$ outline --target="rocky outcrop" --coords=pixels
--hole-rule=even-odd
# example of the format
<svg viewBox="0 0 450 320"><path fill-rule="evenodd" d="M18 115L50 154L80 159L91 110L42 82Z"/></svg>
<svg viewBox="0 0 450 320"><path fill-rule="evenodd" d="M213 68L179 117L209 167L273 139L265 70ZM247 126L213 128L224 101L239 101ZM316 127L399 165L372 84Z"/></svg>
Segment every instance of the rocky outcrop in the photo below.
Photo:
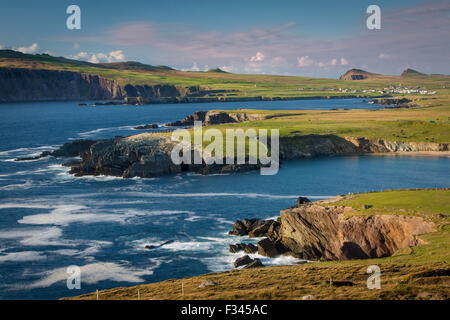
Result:
<svg viewBox="0 0 450 320"><path fill-rule="evenodd" d="M388 141L380 139L372 139L353 137L349 136L344 138L333 135L305 135L303 136L298 136L284 137L280 138L280 157L283 159L296 159L310 157L337 155L351 155L369 153L407 152L432 151L449 151L449 143L408 142L394 141Z"/></svg>
<svg viewBox="0 0 450 320"><path fill-rule="evenodd" d="M357 215L346 217L346 213L354 210L349 207L324 205L303 201L297 206L281 211L280 221L276 223L276 227L268 230L266 237L257 243L258 254L269 257L275 257L281 254L286 254L308 260L339 260L377 258L389 256L398 250L410 246L416 246L419 242L418 235L433 231L433 224L425 221L420 217L380 214L361 216ZM236 221L231 234L240 235L246 234L241 231L244 227L262 224L261 220L254 219L250 220Z"/></svg>
<svg viewBox="0 0 450 320"><path fill-rule="evenodd" d="M399 249L418 244L418 235L433 231L433 225L418 217L391 215L352 216L346 220L345 215L346 210L352 210L351 208L339 206L322 206L312 204L282 211L280 233L281 241L292 255L305 259L314 259L337 260L374 258L389 256Z"/></svg>
<svg viewBox="0 0 450 320"><path fill-rule="evenodd" d="M75 140L77 141L69 142L64 144L56 150L52 151L44 151L39 155L34 157L30 157L18 158L14 161L21 161L34 160L48 156L52 156L57 158L62 157L74 157L81 156L87 152L90 148L97 141L89 140Z"/></svg>
<svg viewBox="0 0 450 320"><path fill-rule="evenodd" d="M249 113L241 112L231 112L217 111L211 110L213 111L197 111L190 115L184 118L183 120L169 123L166 124L166 126L181 126L186 127L193 126L195 121L201 121L203 126L217 125L221 124L232 123L237 123L247 121L261 120L266 118L265 115Z"/></svg>
<svg viewBox="0 0 450 320"><path fill-rule="evenodd" d="M172 162L171 155L172 151L178 142L172 141L171 136L158 134L146 133L128 137L119 137L95 141L85 153L81 154L81 162L72 166L70 172L76 176L91 175L109 175L127 178L138 177L148 178L179 173L183 171L189 171L202 174L227 173L254 170L261 166L257 164L214 164L208 165L204 161L200 164L183 164L177 165ZM194 159L194 154L198 150L194 149L191 152L191 159Z"/></svg>

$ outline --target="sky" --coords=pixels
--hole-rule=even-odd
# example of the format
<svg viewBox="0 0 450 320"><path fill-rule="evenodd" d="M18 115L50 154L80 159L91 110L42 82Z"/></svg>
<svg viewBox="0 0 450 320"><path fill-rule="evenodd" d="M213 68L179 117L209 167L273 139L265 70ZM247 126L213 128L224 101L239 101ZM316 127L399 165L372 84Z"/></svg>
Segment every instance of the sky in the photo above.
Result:
<svg viewBox="0 0 450 320"><path fill-rule="evenodd" d="M347 0L343 1L327 0L301 1L275 0L176 0L78 1L74 0L12 1L0 0L0 48L8 48L28 53L43 53L94 62L137 61L153 65L166 65L182 70L201 71L219 67L226 71L237 73L293 75L336 78L352 67L383 74L399 74L408 67L422 72L450 74L450 1L405 0L385 1ZM81 8L81 30L70 30L66 27L67 7L74 4ZM366 20L371 15L365 12L369 5L378 5L381 10L381 30L368 30Z"/></svg>

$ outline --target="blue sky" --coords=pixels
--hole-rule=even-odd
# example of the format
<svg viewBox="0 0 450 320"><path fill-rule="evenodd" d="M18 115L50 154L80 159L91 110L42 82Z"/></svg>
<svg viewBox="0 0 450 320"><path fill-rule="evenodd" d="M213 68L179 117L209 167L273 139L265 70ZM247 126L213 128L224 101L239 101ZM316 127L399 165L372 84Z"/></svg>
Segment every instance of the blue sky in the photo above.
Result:
<svg viewBox="0 0 450 320"><path fill-rule="evenodd" d="M31 53L47 52L54 55L96 62L132 60L155 65L163 64L186 70L201 70L218 67L237 73L261 73L337 77L351 67L361 68L380 73L397 74L408 67L429 73L450 73L450 2L416 0L374 1L357 0L335 1L318 0L314 1L217 0L113 1L17 1L0 4L0 47L11 48ZM82 30L66 30L66 7L71 4L77 4L81 7ZM381 7L381 30L367 30L366 25L366 9L371 3Z"/></svg>

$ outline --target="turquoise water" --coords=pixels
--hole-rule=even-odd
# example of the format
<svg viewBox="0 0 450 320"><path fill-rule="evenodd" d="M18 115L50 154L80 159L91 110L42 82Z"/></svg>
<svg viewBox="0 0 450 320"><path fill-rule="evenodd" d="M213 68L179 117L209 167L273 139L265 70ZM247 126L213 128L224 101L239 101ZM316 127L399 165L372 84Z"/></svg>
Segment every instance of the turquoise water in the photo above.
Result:
<svg viewBox="0 0 450 320"><path fill-rule="evenodd" d="M60 164L63 160L44 158L36 161L14 162L15 157L32 155L54 148L70 139L89 138L93 139L137 133L132 127L147 123L164 123L180 119L196 110L252 107L269 109L352 108L368 106L357 99L331 100L204 104L161 105L133 107L127 106L112 106L80 108L73 102L0 104L1 117L0 122L0 299L54 299L59 297L76 295L95 290L228 270L232 268L232 262L241 255L228 253L228 244L241 240L227 235L235 220L248 217L269 218L277 217L279 210L292 206L299 195L318 199L350 192L360 192L390 188L449 187L449 158L421 156L374 156L325 158L284 162L278 174L274 176L261 176L258 171L235 175L200 176L189 173L152 179L124 179L109 177L73 177ZM81 266L81 290L69 290L66 285L66 268L71 265ZM275 259L262 258L264 263L270 265L296 263L294 258L283 257ZM173 242L155 250L145 250L145 245L162 243L168 240Z"/></svg>

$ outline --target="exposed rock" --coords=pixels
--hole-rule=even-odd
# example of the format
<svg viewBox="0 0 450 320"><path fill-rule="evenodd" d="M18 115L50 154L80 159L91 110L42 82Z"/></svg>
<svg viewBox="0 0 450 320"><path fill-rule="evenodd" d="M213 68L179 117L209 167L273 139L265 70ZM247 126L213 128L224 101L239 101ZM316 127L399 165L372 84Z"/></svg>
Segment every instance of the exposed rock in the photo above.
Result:
<svg viewBox="0 0 450 320"><path fill-rule="evenodd" d="M138 126L133 129L139 130L152 129L157 129L159 127L158 124L146 124L144 125Z"/></svg>
<svg viewBox="0 0 450 320"><path fill-rule="evenodd" d="M425 222L421 217L414 217L390 215L353 216L347 219L343 218L345 207L339 206L321 206L312 204L295 208L288 209L281 212L281 221L280 234L282 244L294 255L301 258L312 260L316 259L335 260L377 258L391 255L399 249L418 243L417 235L433 231L433 223Z"/></svg>
<svg viewBox="0 0 450 320"><path fill-rule="evenodd" d="M274 257L280 254L276 245L270 239L266 238L261 240L257 243L258 250L258 254L269 257Z"/></svg>
<svg viewBox="0 0 450 320"><path fill-rule="evenodd" d="M65 143L59 148L53 151L46 151L42 152L39 156L18 158L14 161L36 160L40 158L49 156L58 157L72 157L81 156L85 153L89 151L89 148L97 141L89 140L76 140L71 142Z"/></svg>
<svg viewBox="0 0 450 320"><path fill-rule="evenodd" d="M62 100L98 100L123 99L124 93L117 81L100 77L99 76L67 71L46 70L13 68L0 68L0 101L39 101Z"/></svg>
<svg viewBox="0 0 450 320"><path fill-rule="evenodd" d="M261 267L265 267L263 263L259 260L261 259L255 258L253 261L245 266L244 269L257 268Z"/></svg>
<svg viewBox="0 0 450 320"><path fill-rule="evenodd" d="M312 202L307 198L305 197L300 197L302 196L298 197L297 202L297 206L303 205L304 204L308 204Z"/></svg>
<svg viewBox="0 0 450 320"><path fill-rule="evenodd" d="M212 280L205 280L203 281L202 281L198 287L199 288L203 288L205 287L218 285L217 283Z"/></svg>
<svg viewBox="0 0 450 320"><path fill-rule="evenodd" d="M275 223L275 225L279 224L275 221L273 220L266 220L260 225L253 228L249 228L248 235L250 238L255 237L259 237L268 236L269 230Z"/></svg>
<svg viewBox="0 0 450 320"><path fill-rule="evenodd" d="M150 249L155 249L159 248L163 246L174 242L174 240L169 240L167 241L166 241L158 245L147 245L146 244L145 249L152 250Z"/></svg>
<svg viewBox="0 0 450 320"><path fill-rule="evenodd" d="M237 268L244 265L248 265L248 264L253 262L253 259L252 259L247 255L244 256L239 258L235 260L234 265L235 268Z"/></svg>
<svg viewBox="0 0 450 320"><path fill-rule="evenodd" d="M229 123L236 123L245 121L258 120L264 119L266 116L261 114L257 114L242 112L232 112L216 111L210 110L212 111L197 111L181 120L165 124L168 126L178 126L186 127L193 126L195 121L201 121L203 126L215 125Z"/></svg>
<svg viewBox="0 0 450 320"><path fill-rule="evenodd" d="M243 251L246 253L252 254L256 252L258 250L256 246L252 244L248 244L240 243L239 244L231 245L229 246L231 254L232 253L236 253L242 251Z"/></svg>
<svg viewBox="0 0 450 320"><path fill-rule="evenodd" d="M316 298L312 295L305 295L307 296L303 296L302 299L303 300L313 300Z"/></svg>
<svg viewBox="0 0 450 320"><path fill-rule="evenodd" d="M276 232L279 227L279 222L272 220L248 219L244 219L241 221L236 221L233 226L233 230L228 233L234 235L240 236L247 235L250 237L261 237L268 236Z"/></svg>

